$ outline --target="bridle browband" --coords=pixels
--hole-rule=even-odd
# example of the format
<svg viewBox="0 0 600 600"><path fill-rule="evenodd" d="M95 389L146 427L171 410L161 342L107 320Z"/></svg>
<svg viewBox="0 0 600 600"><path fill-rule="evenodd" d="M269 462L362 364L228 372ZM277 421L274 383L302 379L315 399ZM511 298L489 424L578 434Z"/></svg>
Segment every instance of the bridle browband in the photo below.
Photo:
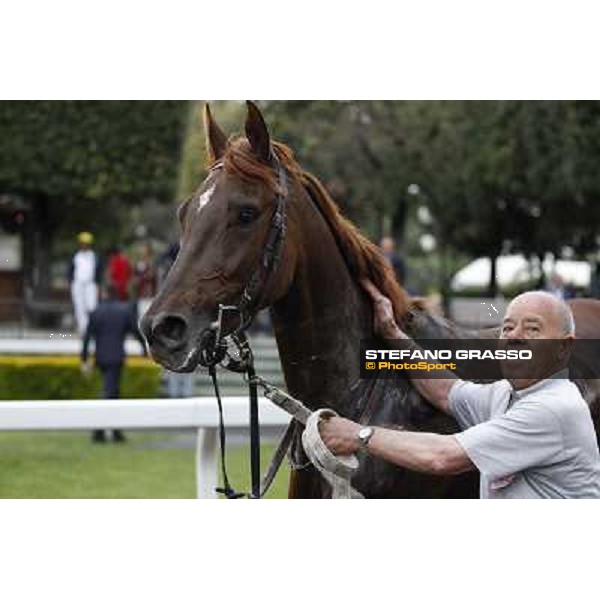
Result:
<svg viewBox="0 0 600 600"><path fill-rule="evenodd" d="M245 497L260 499L274 476L270 469L261 490L260 473L260 437L258 415L258 386L261 381L255 374L253 356L246 333L255 315L264 301L268 287L280 261L286 230L286 211L287 179L286 171L272 149L270 163L277 173L277 189L274 202L275 206L267 234L261 260L252 273L243 290L237 305L227 305L219 304L217 319L211 326L211 335L208 341L204 343L200 351L200 362L208 367L218 404L223 487L215 490L230 499ZM223 418L223 411L216 373L216 368L218 364L229 370L245 374L248 380L250 403L250 445L252 490L250 494L236 492L230 485L226 471L225 456L226 439ZM228 312L236 312L239 317L238 327L232 332L223 334L223 317ZM229 352L228 339L232 341L237 351L237 357ZM214 172L223 168L223 161L218 161L209 171Z"/></svg>

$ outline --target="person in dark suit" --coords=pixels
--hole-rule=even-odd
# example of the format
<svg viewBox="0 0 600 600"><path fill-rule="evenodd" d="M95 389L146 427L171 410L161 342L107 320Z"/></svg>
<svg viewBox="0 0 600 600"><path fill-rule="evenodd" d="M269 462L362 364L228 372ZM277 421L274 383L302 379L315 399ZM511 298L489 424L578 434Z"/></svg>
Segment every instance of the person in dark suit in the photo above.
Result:
<svg viewBox="0 0 600 600"><path fill-rule="evenodd" d="M380 248L386 258L393 268L399 283L404 287L406 287L406 278L407 272L405 263L401 255L397 252L394 238L387 236L380 239Z"/></svg>
<svg viewBox="0 0 600 600"><path fill-rule="evenodd" d="M119 398L121 373L125 357L125 338L131 332L140 342L144 355L147 355L145 341L138 329L130 304L119 300L119 292L115 286L109 285L103 292L104 299L91 314L83 340L81 357L83 370L89 372L92 366L88 361L88 348L91 338L95 339L95 363L101 372L103 380L103 397L110 399ZM105 432L101 430L94 430L92 438L94 442L106 442ZM118 442L124 442L125 438L121 430L113 430L113 441Z"/></svg>

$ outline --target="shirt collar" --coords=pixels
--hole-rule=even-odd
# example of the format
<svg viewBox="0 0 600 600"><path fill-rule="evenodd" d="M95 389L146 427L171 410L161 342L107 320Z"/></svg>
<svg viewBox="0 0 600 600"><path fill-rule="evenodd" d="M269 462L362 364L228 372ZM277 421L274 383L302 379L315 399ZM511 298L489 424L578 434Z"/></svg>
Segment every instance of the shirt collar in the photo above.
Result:
<svg viewBox="0 0 600 600"><path fill-rule="evenodd" d="M569 377L568 369L564 368L545 379L539 381L526 388L518 390L511 389L513 395L517 400L528 395L554 386L562 380Z"/></svg>

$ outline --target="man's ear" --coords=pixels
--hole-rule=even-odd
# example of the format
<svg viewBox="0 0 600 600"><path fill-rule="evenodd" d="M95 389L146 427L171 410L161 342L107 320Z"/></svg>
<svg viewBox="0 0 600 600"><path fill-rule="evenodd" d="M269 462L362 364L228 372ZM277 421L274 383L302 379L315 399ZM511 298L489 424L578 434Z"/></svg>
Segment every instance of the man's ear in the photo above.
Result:
<svg viewBox="0 0 600 600"><path fill-rule="evenodd" d="M206 142L206 147L211 163L213 163L221 159L227 147L227 138L213 118L208 102L204 107L204 123Z"/></svg>
<svg viewBox="0 0 600 600"><path fill-rule="evenodd" d="M569 361L571 353L574 347L575 335L570 334L561 339L560 342L559 353L560 361L564 361L566 367L566 363Z"/></svg>
<svg viewBox="0 0 600 600"><path fill-rule="evenodd" d="M257 106L252 101L247 101L247 113L245 125L245 130L246 136L254 153L261 159L266 162L270 162L272 155L272 150L270 136L269 132L263 117Z"/></svg>

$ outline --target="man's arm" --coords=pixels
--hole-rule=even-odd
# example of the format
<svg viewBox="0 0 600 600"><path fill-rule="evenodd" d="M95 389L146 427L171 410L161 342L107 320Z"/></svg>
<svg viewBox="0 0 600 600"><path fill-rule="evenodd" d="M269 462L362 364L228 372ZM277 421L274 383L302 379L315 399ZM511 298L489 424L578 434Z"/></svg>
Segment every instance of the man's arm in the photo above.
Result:
<svg viewBox="0 0 600 600"><path fill-rule="evenodd" d="M473 470L475 466L462 447L453 436L430 433L401 431L377 427L367 446L369 454L379 457L400 466L417 471L439 475L451 475ZM352 454L360 449L358 434L362 426L349 420L337 417L333 417L321 423L319 428L323 441L334 454Z"/></svg>
<svg viewBox="0 0 600 600"><path fill-rule="evenodd" d="M409 469L439 475L448 475L461 473L475 468L467 454L453 436L421 432L396 431L377 427L367 447L369 453Z"/></svg>
<svg viewBox="0 0 600 600"><path fill-rule="evenodd" d="M445 413L450 414L449 400L449 394L452 387L459 379L453 372L447 369L435 371L435 378L422 379L417 376L418 371L408 371L411 382L420 394L428 401L437 408ZM405 342L401 344L396 344L402 349L406 349L406 340L410 340L415 349L421 349L416 342L415 342L400 329L396 325L396 331L392 333L392 337L386 338L390 348L394 348L394 342L397 341Z"/></svg>
<svg viewBox="0 0 600 600"><path fill-rule="evenodd" d="M398 340L403 342L402 348L406 348L405 340L412 340L398 326L395 320L391 301L386 297L369 280L363 280L362 284L373 300L375 317L375 327L380 336L389 342L390 347L394 347L394 341ZM408 372L414 386L423 397L441 411L450 414L449 401L449 391L458 379L451 371L445 369L436 371L436 378L426 379L417 378L416 372ZM418 348L417 343L412 343Z"/></svg>

